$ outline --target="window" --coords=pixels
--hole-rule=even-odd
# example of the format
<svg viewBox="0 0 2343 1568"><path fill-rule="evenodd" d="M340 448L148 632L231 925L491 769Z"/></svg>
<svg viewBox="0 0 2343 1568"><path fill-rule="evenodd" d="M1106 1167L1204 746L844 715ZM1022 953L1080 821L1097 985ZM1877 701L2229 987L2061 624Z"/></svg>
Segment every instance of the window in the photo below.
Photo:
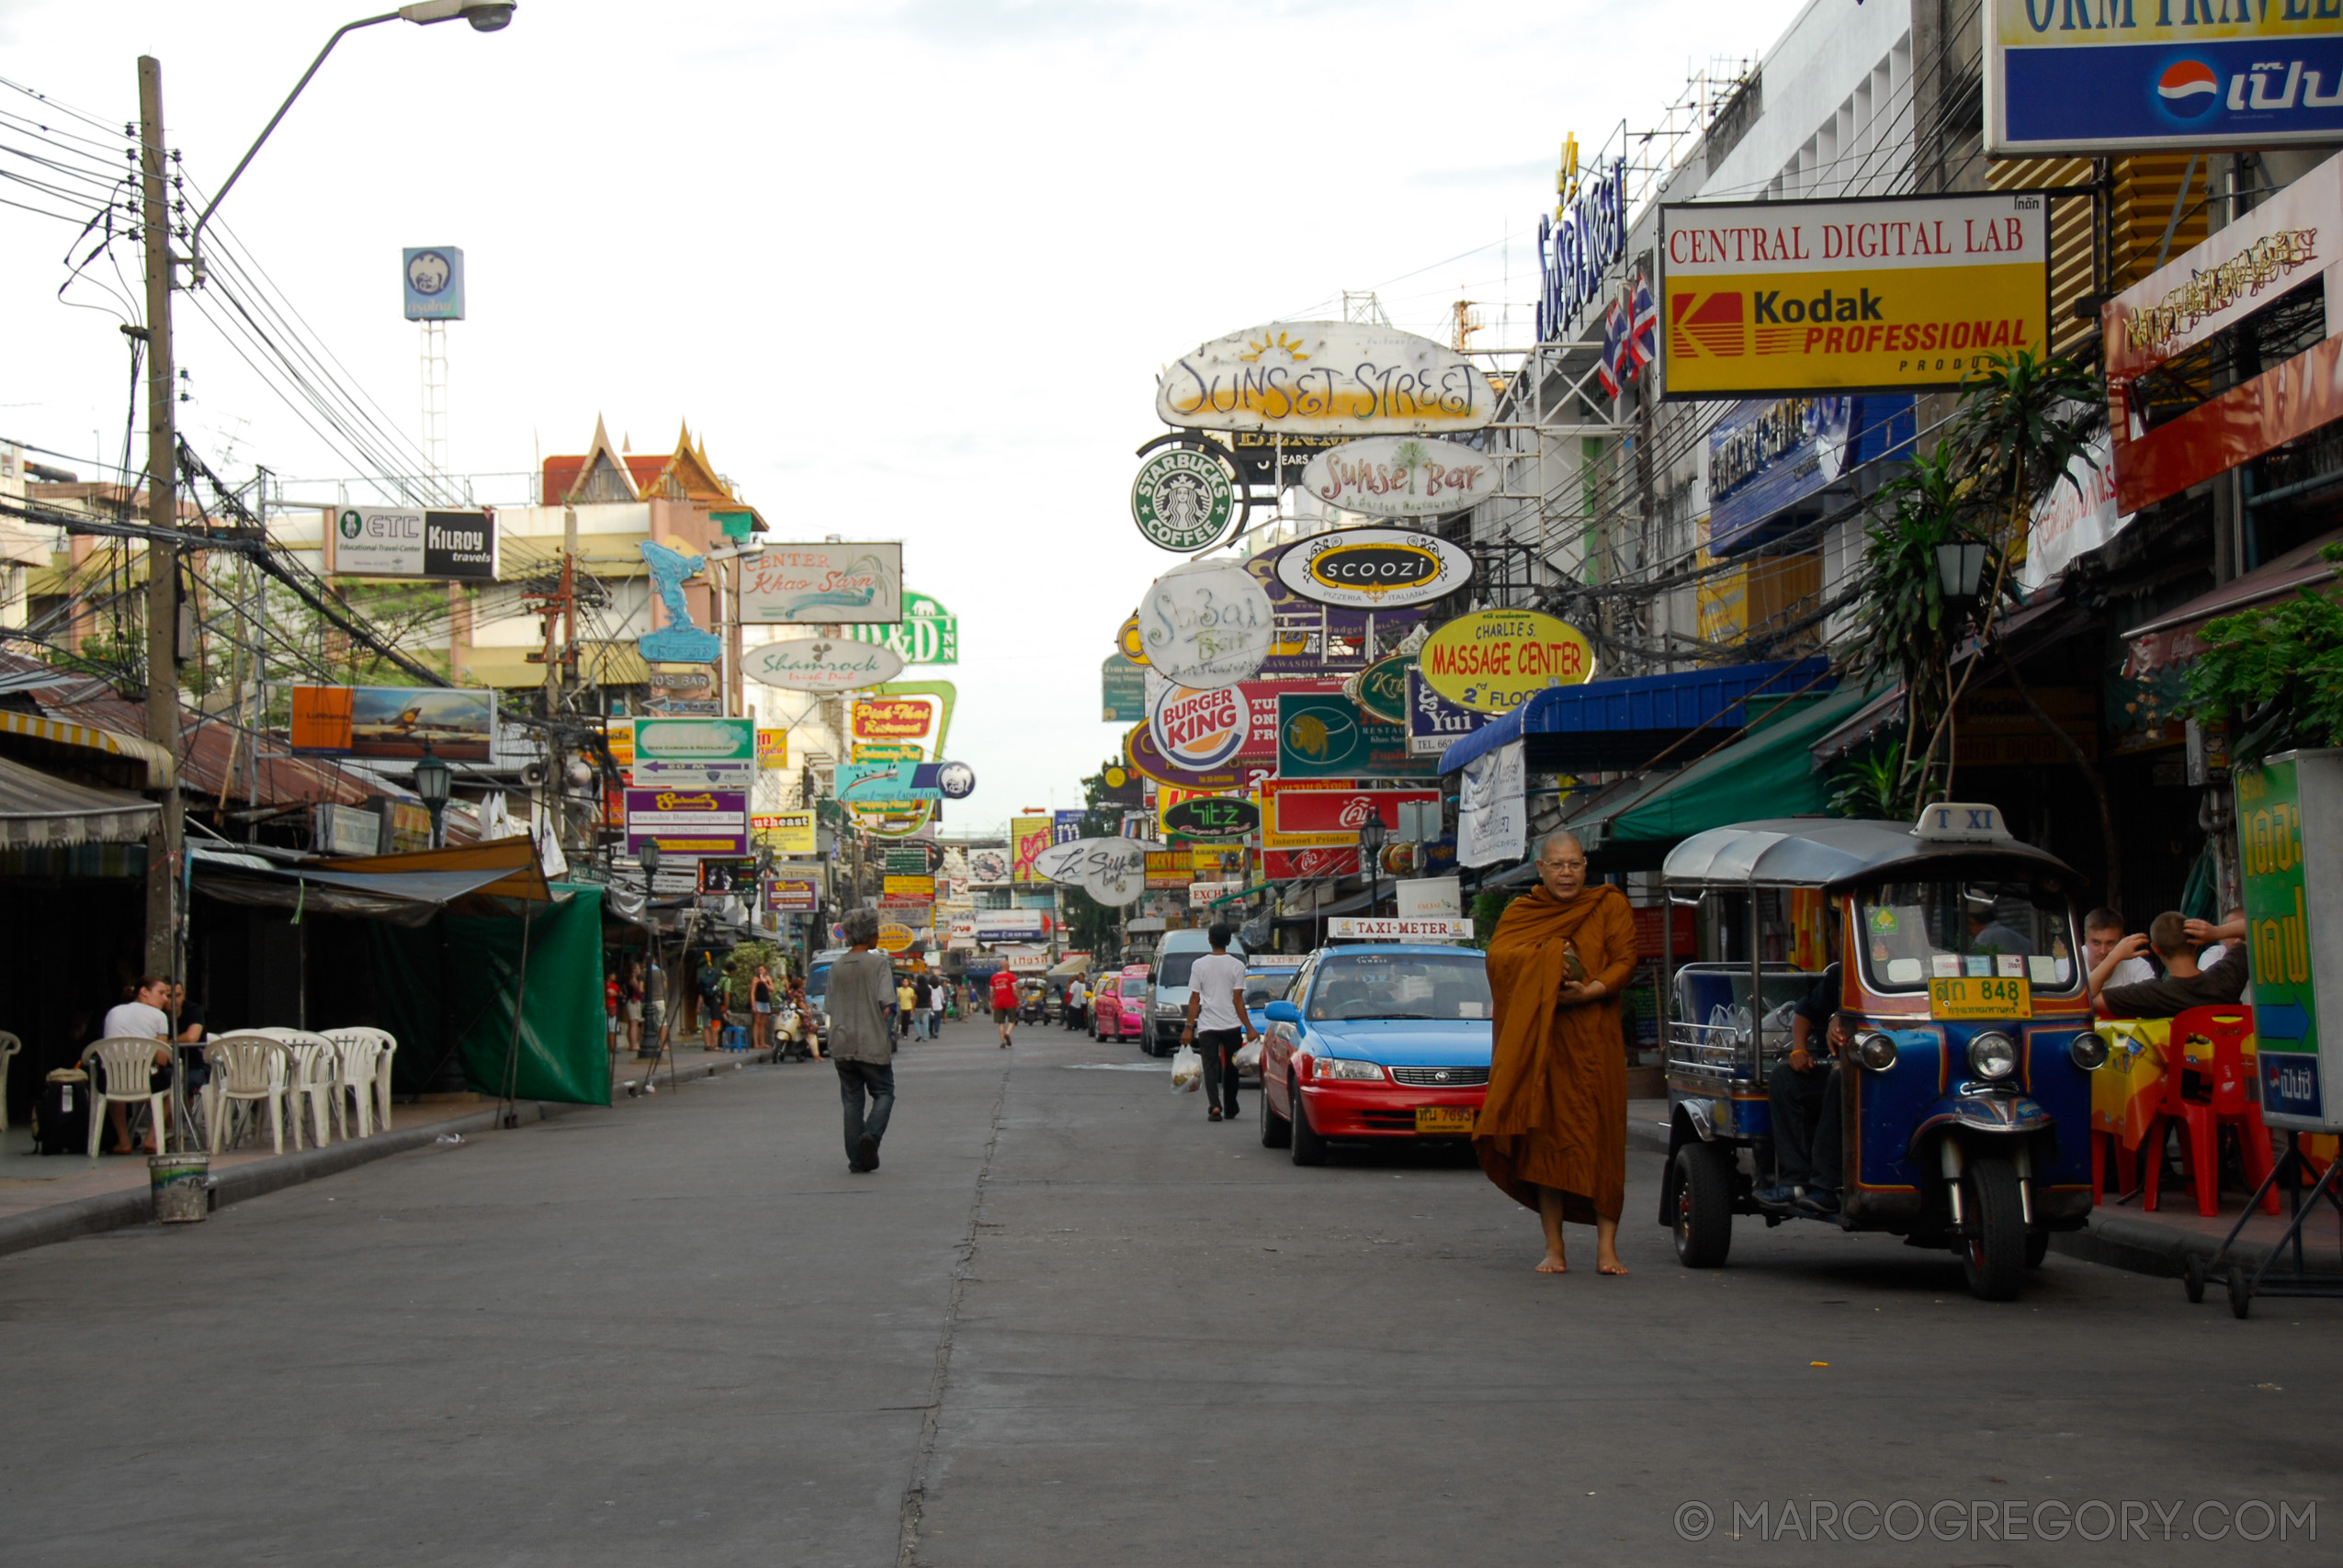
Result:
<svg viewBox="0 0 2343 1568"><path fill-rule="evenodd" d="M1288 970L1247 973L1244 987L1244 999L1248 1008L1260 1008L1271 1001L1286 998L1292 987L1296 972Z"/></svg>
<svg viewBox="0 0 2343 1568"><path fill-rule="evenodd" d="M1328 956L1319 969L1307 1016L1311 1021L1386 1019L1485 1021L1492 1015L1484 958L1479 953L1453 954L1338 953Z"/></svg>
<svg viewBox="0 0 2343 1568"><path fill-rule="evenodd" d="M2009 976L2027 978L2035 988L2070 993L2079 982L2068 902L2064 891L2045 885L2017 882L1941 879L1883 884L1864 890L1858 900L1864 971L1873 990L1916 992L1934 978Z"/></svg>

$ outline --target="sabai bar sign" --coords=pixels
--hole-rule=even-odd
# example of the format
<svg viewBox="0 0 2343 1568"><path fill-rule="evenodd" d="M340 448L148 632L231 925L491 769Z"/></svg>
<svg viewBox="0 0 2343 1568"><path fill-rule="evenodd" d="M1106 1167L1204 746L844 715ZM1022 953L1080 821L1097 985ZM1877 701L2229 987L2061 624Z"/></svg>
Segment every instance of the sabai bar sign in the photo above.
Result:
<svg viewBox="0 0 2343 1568"><path fill-rule="evenodd" d="M345 505L327 513L327 570L339 575L492 582L497 577L497 539L493 512Z"/></svg>
<svg viewBox="0 0 2343 1568"><path fill-rule="evenodd" d="M1953 388L1999 356L2045 349L2049 325L2049 197L2040 193L1997 193L1945 197L1663 206L1660 246L1666 398L1678 399Z"/></svg>

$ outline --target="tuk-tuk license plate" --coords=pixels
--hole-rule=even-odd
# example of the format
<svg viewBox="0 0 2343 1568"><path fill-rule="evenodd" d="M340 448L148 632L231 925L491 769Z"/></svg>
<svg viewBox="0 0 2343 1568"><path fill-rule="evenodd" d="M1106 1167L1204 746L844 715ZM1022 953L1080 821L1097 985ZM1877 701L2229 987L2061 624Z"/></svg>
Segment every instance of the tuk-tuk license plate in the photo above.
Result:
<svg viewBox="0 0 2343 1568"><path fill-rule="evenodd" d="M1477 1118L1474 1110L1468 1107L1418 1107L1415 1111L1417 1134L1421 1135L1468 1136L1473 1133Z"/></svg>
<svg viewBox="0 0 2343 1568"><path fill-rule="evenodd" d="M2030 981L2025 978L2006 976L1984 977L1931 978L1930 985L1930 1013L1936 1019L1952 1021L2032 1019Z"/></svg>

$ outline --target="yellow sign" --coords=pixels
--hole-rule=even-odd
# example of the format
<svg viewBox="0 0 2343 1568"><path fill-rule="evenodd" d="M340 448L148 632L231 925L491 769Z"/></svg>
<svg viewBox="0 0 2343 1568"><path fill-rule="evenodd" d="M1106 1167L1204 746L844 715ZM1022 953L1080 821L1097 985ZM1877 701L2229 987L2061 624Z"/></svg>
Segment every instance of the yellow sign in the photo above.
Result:
<svg viewBox="0 0 2343 1568"><path fill-rule="evenodd" d="M1149 663L1140 632L1138 615L1135 611L1119 630L1117 637L1117 649L1127 660L1141 665Z"/></svg>
<svg viewBox="0 0 2343 1568"><path fill-rule="evenodd" d="M786 730L760 728L755 731L755 753L759 770L780 770L788 767L787 734Z"/></svg>
<svg viewBox="0 0 2343 1568"><path fill-rule="evenodd" d="M1663 206L1660 302L1665 340L1665 398L1740 397L1816 390L1898 390L1953 386L1999 355L2045 348L2049 328L2049 218L2047 198L2040 195L1975 194L1831 201Z"/></svg>
<svg viewBox="0 0 2343 1568"><path fill-rule="evenodd" d="M817 853L816 816L810 809L753 816L750 820L752 843L757 848L769 849L777 855L812 855Z"/></svg>
<svg viewBox="0 0 2343 1568"><path fill-rule="evenodd" d="M2030 982L2026 978L2004 976L1972 976L1931 979L1930 988L1931 1017L1947 1021L2029 1020L2032 1016Z"/></svg>
<svg viewBox="0 0 2343 1568"><path fill-rule="evenodd" d="M932 899L935 894L934 878L930 875L888 874L883 877L883 892L886 897Z"/></svg>
<svg viewBox="0 0 2343 1568"><path fill-rule="evenodd" d="M877 743L854 743L850 750L850 761L857 763L868 761L918 761L925 760L922 748L915 743L881 742Z"/></svg>
<svg viewBox="0 0 2343 1568"><path fill-rule="evenodd" d="M919 939L917 931L907 925L892 920L880 924L877 945L883 951L891 954L904 953Z"/></svg>
<svg viewBox="0 0 2343 1568"><path fill-rule="evenodd" d="M608 720L606 732L607 747L613 764L621 770L631 770L634 759L634 726L632 718Z"/></svg>
<svg viewBox="0 0 2343 1568"><path fill-rule="evenodd" d="M1552 616L1527 611L1483 610L1460 616L1438 627L1419 652L1419 667L1426 682L1448 701L1477 712L1506 712L1542 689L1582 683L1593 675L1596 661L1590 643L1580 631Z"/></svg>

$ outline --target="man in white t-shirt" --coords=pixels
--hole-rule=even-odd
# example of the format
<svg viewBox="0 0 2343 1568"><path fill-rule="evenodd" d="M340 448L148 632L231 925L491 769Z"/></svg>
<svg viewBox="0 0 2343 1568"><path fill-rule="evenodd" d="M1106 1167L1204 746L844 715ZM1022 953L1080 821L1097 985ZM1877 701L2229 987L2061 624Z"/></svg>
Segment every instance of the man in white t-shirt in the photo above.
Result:
<svg viewBox="0 0 2343 1568"><path fill-rule="evenodd" d="M140 979L132 998L109 1009L101 1024L101 1038L151 1039L158 1042L153 1055L155 1069L151 1087L166 1087L175 1055L168 1043L171 1035L170 1020L164 1009L172 992L169 980L150 975ZM115 1137L115 1154L137 1153L128 1129L126 1101L116 1100L108 1101L108 1112ZM162 1127L149 1131L155 1153L161 1153ZM107 1086L127 1092L130 1086Z"/></svg>
<svg viewBox="0 0 2343 1568"><path fill-rule="evenodd" d="M2125 936L2122 917L2110 907L2092 909L2084 919L2086 965L2089 993L2095 1001L2109 987L2148 982L2156 977L2156 970L2141 953L2148 946L2145 935Z"/></svg>
<svg viewBox="0 0 2343 1568"><path fill-rule="evenodd" d="M1245 964L1226 952L1234 932L1227 923L1215 923L1207 932L1212 952L1195 962L1189 977L1190 992L1183 1043L1192 1043L1203 1055L1205 1095L1210 1121L1234 1120L1238 1112L1238 1072L1232 1058L1242 1043L1255 1035L1243 999Z"/></svg>

